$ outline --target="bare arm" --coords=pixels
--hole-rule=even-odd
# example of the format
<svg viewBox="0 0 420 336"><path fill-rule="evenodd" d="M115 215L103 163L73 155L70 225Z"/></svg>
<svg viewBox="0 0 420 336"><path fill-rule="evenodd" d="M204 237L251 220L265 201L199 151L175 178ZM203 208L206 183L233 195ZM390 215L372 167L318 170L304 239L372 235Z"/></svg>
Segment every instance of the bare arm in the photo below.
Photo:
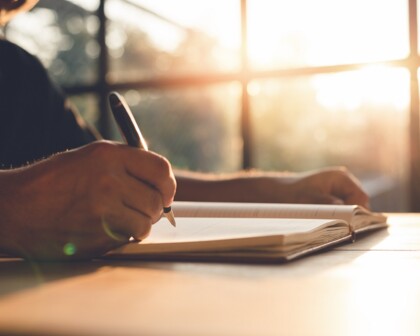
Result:
<svg viewBox="0 0 420 336"><path fill-rule="evenodd" d="M357 204L368 207L368 196L363 190L358 180L344 168L339 167L320 170L298 174L291 173L261 172L245 172L227 175L215 175L181 172L176 172L178 186L176 200L192 201L249 202L288 203L346 204Z"/></svg>
<svg viewBox="0 0 420 336"><path fill-rule="evenodd" d="M13 255L27 258L48 260L77 259L99 256L110 249L125 243L132 236L140 239L148 235L152 225L160 218L163 206L170 205L174 196L176 184L169 162L156 154L122 145L106 142L97 142L78 149L58 154L50 158L20 169L0 171L0 251Z"/></svg>

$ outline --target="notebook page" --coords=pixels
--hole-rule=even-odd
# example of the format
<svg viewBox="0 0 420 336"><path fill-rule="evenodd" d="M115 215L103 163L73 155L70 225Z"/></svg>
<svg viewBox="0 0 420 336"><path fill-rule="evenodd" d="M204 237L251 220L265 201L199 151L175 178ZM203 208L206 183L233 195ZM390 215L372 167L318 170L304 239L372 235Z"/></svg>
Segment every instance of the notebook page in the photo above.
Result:
<svg viewBox="0 0 420 336"><path fill-rule="evenodd" d="M185 218L177 217L177 228L170 227L165 219L161 220L152 227L151 234L143 241L148 243L179 242L193 241L216 240L262 236L279 235L287 235L299 233L312 232L316 229L326 226L326 221L317 219L313 220L289 219L279 219L271 218L263 219L243 218L239 219L231 218Z"/></svg>
<svg viewBox="0 0 420 336"><path fill-rule="evenodd" d="M212 250L223 250L240 248L263 246L293 244L297 242L304 243L309 240L317 239L327 227L334 226L341 232L341 236L348 235L349 229L345 222L339 221L312 219L263 219L243 218L239 219L233 218L187 218L177 217L177 228L170 227L164 219L153 225L151 233L146 239L138 243L130 243L112 251L116 254L123 253L159 253L181 251Z"/></svg>
<svg viewBox="0 0 420 336"><path fill-rule="evenodd" d="M174 202L172 207L176 217L221 217L250 218L297 218L342 219L350 224L354 211L359 208L354 205L339 205L295 204L281 204L259 203L232 203L228 202L224 203L220 202Z"/></svg>

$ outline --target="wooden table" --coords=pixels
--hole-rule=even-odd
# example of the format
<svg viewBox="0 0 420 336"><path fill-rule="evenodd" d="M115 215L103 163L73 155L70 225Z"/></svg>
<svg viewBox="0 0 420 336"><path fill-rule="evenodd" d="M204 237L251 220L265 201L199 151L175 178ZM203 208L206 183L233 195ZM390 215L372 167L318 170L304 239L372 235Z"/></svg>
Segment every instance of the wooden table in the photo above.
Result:
<svg viewBox="0 0 420 336"><path fill-rule="evenodd" d="M355 244L346 245L283 265L255 265L188 263L168 263L104 261L77 263L36 264L14 259L1 259L0 264L0 334L9 335L177 335L181 336L216 335L260 336L267 335L391 335L395 336L420 335L420 214L392 214L389 220L390 228L361 237Z"/></svg>

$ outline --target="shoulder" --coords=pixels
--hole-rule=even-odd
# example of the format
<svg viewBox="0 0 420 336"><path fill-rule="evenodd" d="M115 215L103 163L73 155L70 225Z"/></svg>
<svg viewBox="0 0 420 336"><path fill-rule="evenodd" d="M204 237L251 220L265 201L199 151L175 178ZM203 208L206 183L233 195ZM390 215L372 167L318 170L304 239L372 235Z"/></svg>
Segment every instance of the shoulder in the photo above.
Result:
<svg viewBox="0 0 420 336"><path fill-rule="evenodd" d="M31 54L21 47L7 40L0 39L0 89L2 89L0 96L8 92L17 98L19 96L34 103L36 101L48 97L49 100L53 99L54 103L63 104L64 96L62 91L50 77L47 71L39 59L35 56Z"/></svg>
<svg viewBox="0 0 420 336"><path fill-rule="evenodd" d="M28 52L19 46L9 41L0 38L0 68L3 75L7 77L20 78L24 77L27 80L36 79L36 81L47 79L48 75L45 69L38 58Z"/></svg>
<svg viewBox="0 0 420 336"><path fill-rule="evenodd" d="M38 59L34 56L21 47L14 43L0 37L0 60L2 61L15 62L22 61L40 63Z"/></svg>

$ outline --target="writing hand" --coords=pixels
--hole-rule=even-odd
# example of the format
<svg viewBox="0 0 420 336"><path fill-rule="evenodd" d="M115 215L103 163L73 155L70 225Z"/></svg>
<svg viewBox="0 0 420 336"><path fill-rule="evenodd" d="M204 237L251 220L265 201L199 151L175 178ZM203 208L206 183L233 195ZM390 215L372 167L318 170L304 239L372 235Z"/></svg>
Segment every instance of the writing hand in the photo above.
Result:
<svg viewBox="0 0 420 336"><path fill-rule="evenodd" d="M111 249L127 242L131 236L140 239L147 236L153 224L161 217L163 207L171 205L175 192L176 184L169 161L156 154L114 143L102 141L60 154L23 168L0 172L0 212L3 216L0 220L0 249L7 253L33 259L55 260L89 258L101 255Z"/></svg>

